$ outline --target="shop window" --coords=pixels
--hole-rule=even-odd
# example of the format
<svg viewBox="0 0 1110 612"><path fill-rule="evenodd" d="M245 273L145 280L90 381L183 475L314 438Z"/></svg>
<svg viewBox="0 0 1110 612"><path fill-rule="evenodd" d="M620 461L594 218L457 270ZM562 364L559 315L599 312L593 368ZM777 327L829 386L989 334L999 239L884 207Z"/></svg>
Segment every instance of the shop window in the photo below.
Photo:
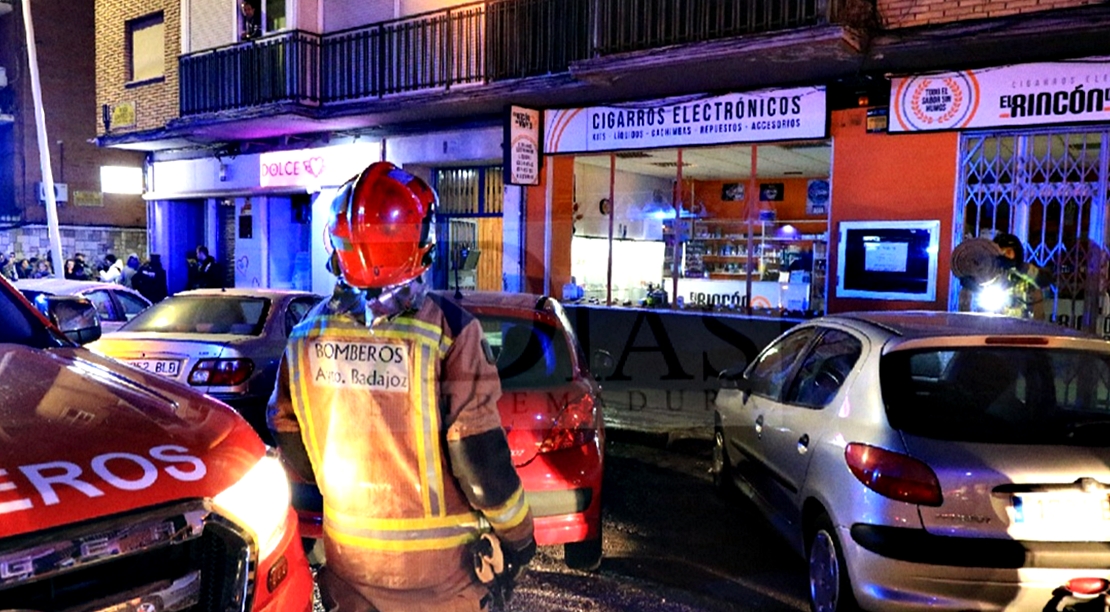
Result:
<svg viewBox="0 0 1110 612"><path fill-rule="evenodd" d="M563 298L630 306L676 306L712 310L815 315L825 311L829 200L830 144L822 141L750 146L736 145L674 149L619 151L608 154L575 156L574 167L570 285L564 287ZM753 161L760 170L754 180L750 177Z"/></svg>
<svg viewBox="0 0 1110 612"><path fill-rule="evenodd" d="M129 82L143 82L164 78L165 53L164 16L159 12L129 21L126 25L129 62Z"/></svg>

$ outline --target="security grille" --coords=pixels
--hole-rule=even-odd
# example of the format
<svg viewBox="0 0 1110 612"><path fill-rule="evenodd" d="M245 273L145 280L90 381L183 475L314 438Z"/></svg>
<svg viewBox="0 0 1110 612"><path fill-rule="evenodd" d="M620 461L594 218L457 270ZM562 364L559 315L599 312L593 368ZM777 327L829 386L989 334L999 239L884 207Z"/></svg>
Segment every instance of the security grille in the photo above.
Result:
<svg viewBox="0 0 1110 612"><path fill-rule="evenodd" d="M501 166L473 168L447 168L435 170L434 183L439 198L437 213L437 254L432 275L435 288L455 287L455 272L466 262L462 254L475 249L481 253L476 274L478 288L499 290L501 286L501 241L504 189Z"/></svg>
<svg viewBox="0 0 1110 612"><path fill-rule="evenodd" d="M439 198L438 215L445 216L501 215L503 200L503 187L502 168L498 166L486 168L461 168L436 170L435 184Z"/></svg>
<svg viewBox="0 0 1110 612"><path fill-rule="evenodd" d="M1046 292L1046 312L1059 324L1103 333L1099 307L1107 288L1106 221L1106 192L1110 131L1034 132L963 135L961 143L961 175L954 230L956 242L974 236L992 237L999 232L1013 233L1024 241L1026 261L1055 272L1055 286ZM954 286L949 305L955 310L958 286Z"/></svg>

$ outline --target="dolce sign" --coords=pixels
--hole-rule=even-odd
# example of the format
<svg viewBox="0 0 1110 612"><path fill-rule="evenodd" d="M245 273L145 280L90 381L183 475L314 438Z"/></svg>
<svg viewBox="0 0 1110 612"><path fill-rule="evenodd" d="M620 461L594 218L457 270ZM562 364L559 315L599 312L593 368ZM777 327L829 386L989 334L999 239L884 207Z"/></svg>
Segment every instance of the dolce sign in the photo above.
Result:
<svg viewBox="0 0 1110 612"><path fill-rule="evenodd" d="M328 185L339 185L354 176L371 163L380 159L380 144L353 144L322 148L272 152L259 155L259 183L261 187L287 187L291 186L313 188Z"/></svg>
<svg viewBox="0 0 1110 612"><path fill-rule="evenodd" d="M305 158L271 162L261 164L261 181L264 186L271 184L288 184L283 180L289 177L296 185L301 176L306 174L318 179L324 171L325 161L323 157L316 156Z"/></svg>

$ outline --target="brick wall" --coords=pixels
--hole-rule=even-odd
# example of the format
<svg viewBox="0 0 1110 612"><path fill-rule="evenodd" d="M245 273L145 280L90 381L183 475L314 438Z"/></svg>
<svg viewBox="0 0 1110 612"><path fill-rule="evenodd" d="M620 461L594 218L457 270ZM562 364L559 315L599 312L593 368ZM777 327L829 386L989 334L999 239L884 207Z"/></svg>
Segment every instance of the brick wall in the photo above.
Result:
<svg viewBox="0 0 1110 612"><path fill-rule="evenodd" d="M86 261L99 262L107 253L112 253L121 258L126 258L129 253L136 253L143 261L147 259L148 240L146 229L80 226L65 226L59 228L63 254L67 258L82 252L86 257ZM17 259L34 257L45 258L51 247L47 226L25 226L20 228L0 231L0 251L6 254L14 252Z"/></svg>
<svg viewBox="0 0 1110 612"><path fill-rule="evenodd" d="M1028 13L1071 8L1102 3L1097 0L876 0L881 26L885 29L893 29L950 23L967 20L1005 17Z"/></svg>
<svg viewBox="0 0 1110 612"><path fill-rule="evenodd" d="M146 222L146 205L139 195L100 195L100 167L106 165L142 166L143 154L131 151L101 149L92 143L97 129L95 62L90 51L94 46L94 0L71 0L66 2L33 3L33 16L42 99L53 180L68 185L70 203L59 205L58 218L62 225L84 225L89 224L143 228ZM26 54L22 47L24 26L20 3L16 3L16 10L3 18L10 45L5 61L8 69L15 121L12 127L13 156L4 162L12 164L14 198L23 222L46 223L46 209L39 200L37 185L42 179L39 144L30 74ZM90 206L74 206L79 195L83 204L97 204Z"/></svg>
<svg viewBox="0 0 1110 612"><path fill-rule="evenodd" d="M96 10L95 30L96 36L96 96L97 110L106 105L110 107L132 101L135 107L135 124L131 126L110 125L111 132L116 133L157 129L178 116L178 81L177 59L181 49L181 0L95 0ZM164 39L164 78L159 81L128 86L130 59L127 52L127 22L159 12L163 14ZM97 132L101 135L106 134L103 119L98 116Z"/></svg>

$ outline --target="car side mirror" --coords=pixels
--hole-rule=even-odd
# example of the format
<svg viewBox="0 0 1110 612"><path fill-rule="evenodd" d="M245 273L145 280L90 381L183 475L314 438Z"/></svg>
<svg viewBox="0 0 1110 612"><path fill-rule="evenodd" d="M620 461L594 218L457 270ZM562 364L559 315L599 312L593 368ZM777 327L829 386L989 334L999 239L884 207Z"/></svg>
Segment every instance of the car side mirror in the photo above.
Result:
<svg viewBox="0 0 1110 612"><path fill-rule="evenodd" d="M67 338L78 344L85 344L99 339L102 334L101 324L95 305L87 299L75 296L49 296L45 298L46 304L46 313L50 319Z"/></svg>
<svg viewBox="0 0 1110 612"><path fill-rule="evenodd" d="M607 351L603 349L598 349L593 352L591 362L591 371L595 377L602 378L606 378L612 374L615 368L615 362L611 354Z"/></svg>
<svg viewBox="0 0 1110 612"><path fill-rule="evenodd" d="M751 384L749 380L743 376L746 368L742 367L734 367L732 368L727 368L718 374L718 380L719 384L722 389L735 389L747 392L751 390Z"/></svg>

